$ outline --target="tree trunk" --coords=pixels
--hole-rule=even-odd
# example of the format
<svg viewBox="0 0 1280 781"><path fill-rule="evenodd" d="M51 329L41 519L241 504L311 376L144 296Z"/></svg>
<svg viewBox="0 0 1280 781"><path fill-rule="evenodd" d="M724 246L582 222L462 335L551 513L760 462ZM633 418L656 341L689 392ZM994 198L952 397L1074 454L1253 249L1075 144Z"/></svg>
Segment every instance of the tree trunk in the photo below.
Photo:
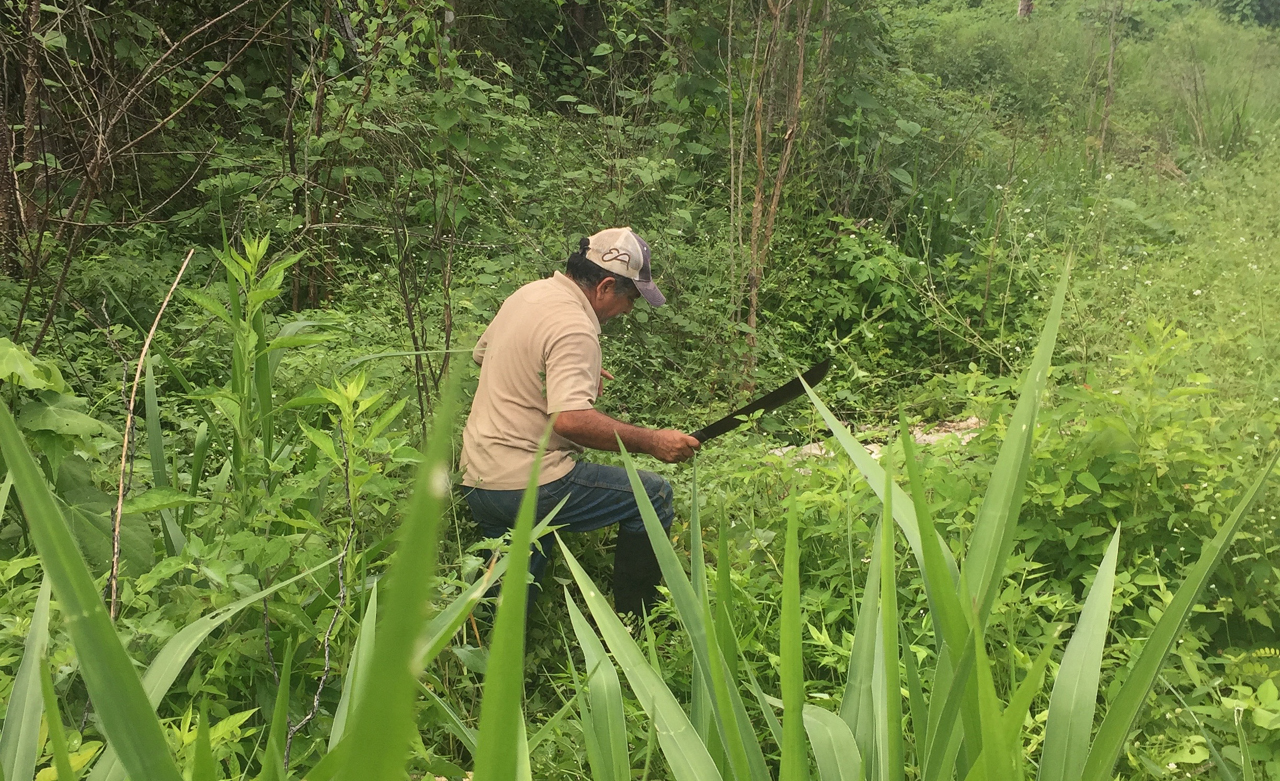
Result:
<svg viewBox="0 0 1280 781"><path fill-rule="evenodd" d="M1017 15L1020 18L1029 18L1034 10L1034 4L1033 0L1019 0Z"/></svg>

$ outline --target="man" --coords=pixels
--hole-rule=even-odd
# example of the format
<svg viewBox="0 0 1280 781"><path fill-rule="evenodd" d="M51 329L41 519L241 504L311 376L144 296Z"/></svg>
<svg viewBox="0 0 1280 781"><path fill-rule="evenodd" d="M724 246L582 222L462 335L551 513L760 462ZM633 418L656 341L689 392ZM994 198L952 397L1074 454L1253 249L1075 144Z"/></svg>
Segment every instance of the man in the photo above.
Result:
<svg viewBox="0 0 1280 781"><path fill-rule="evenodd" d="M649 429L624 423L593 409L608 373L603 370L599 338L601 323L630 311L642 295L652 307L663 306L665 299L652 280L649 245L628 228L611 228L582 240L578 251L570 255L565 272L521 287L505 301L472 352L481 369L479 383L463 436L462 464L466 499L485 537L499 537L513 525L541 438L552 420L552 436L540 463L537 511L539 520L568 497L553 523L578 533L618 524L613 581L615 608L620 612L642 614L653 603L661 575L625 469L574 460L586 448L617 451L619 437L630 453L645 453L670 464L689 459L701 443L682 431ZM674 519L672 486L659 475L642 470L640 478L665 530ZM545 542L534 547L529 565L537 583L541 580L550 550Z"/></svg>

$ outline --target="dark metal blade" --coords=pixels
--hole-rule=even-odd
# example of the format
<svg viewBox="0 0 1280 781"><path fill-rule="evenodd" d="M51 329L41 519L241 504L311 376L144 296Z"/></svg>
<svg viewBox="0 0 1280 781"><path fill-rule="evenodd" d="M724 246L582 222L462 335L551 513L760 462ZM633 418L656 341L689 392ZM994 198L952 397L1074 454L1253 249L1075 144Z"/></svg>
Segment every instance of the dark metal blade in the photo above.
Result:
<svg viewBox="0 0 1280 781"><path fill-rule="evenodd" d="M799 377L713 423L691 434L695 438L704 443L710 439L725 433L745 423L745 418L758 411L770 411L802 395L805 391ZM812 367L802 374L805 383L812 387L820 383L830 369L830 359L826 359Z"/></svg>

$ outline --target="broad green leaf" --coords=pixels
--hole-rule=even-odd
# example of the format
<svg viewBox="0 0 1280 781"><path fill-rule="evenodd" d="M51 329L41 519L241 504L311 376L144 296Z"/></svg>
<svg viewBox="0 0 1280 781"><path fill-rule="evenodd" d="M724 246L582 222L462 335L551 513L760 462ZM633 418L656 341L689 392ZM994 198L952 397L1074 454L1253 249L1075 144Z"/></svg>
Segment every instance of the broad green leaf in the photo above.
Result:
<svg viewBox="0 0 1280 781"><path fill-rule="evenodd" d="M566 601L575 635L582 650L587 673L590 706L583 711L590 714L591 722L583 725L593 738L598 758L591 763L593 781L630 781L631 776L622 691L616 668L570 594L566 585Z"/></svg>
<svg viewBox="0 0 1280 781"><path fill-rule="evenodd" d="M475 767L473 774L474 781L500 781L524 775L521 766L528 763L528 750L525 742L523 705L525 628L528 593L528 566L538 502L538 466L551 433L549 425L539 444L512 534L508 566L490 644L488 665L484 683Z"/></svg>
<svg viewBox="0 0 1280 781"><path fill-rule="evenodd" d="M799 511L793 504L787 514L787 522L784 560L780 638L780 678L784 705L782 723L783 731L782 754L779 776L780 781L807 781L809 764L804 735L803 707L805 699L803 666L802 627L800 612Z"/></svg>
<svg viewBox="0 0 1280 781"><path fill-rule="evenodd" d="M1109 781L1132 725L1179 634L1210 577L1222 559L1280 458L1278 454L1273 457L1211 541L1203 546L1200 558L1191 569L1156 625L1120 690L1111 702L1085 763L1083 778L1087 781Z"/></svg>
<svg viewBox="0 0 1280 781"><path fill-rule="evenodd" d="M166 486L151 489L137 496L126 499L123 506L123 513L132 514L161 511L193 504L201 504L208 503L208 499L190 496L187 492Z"/></svg>
<svg viewBox="0 0 1280 781"><path fill-rule="evenodd" d="M24 646L23 656L13 681L2 732L0 732L0 769L5 779L28 779L33 777L40 749L39 740L41 717L43 708L39 670L48 647L51 582L47 573L41 583Z"/></svg>
<svg viewBox="0 0 1280 781"><path fill-rule="evenodd" d="M1038 777L1039 781L1080 781L1085 765L1097 702L1102 659L1109 622L1120 533L1117 527L1088 593L1075 630L1065 650L1049 702L1044 741Z"/></svg>
<svg viewBox="0 0 1280 781"><path fill-rule="evenodd" d="M560 549L605 642L626 677L641 706L652 720L658 740L676 781L719 781L722 777L686 715L658 672L653 668L611 607L561 539Z"/></svg>
<svg viewBox="0 0 1280 781"><path fill-rule="evenodd" d="M862 781L862 759L852 733L845 721L835 714L820 707L806 704L803 710L805 726L818 768L820 781Z"/></svg>
<svg viewBox="0 0 1280 781"><path fill-rule="evenodd" d="M40 470L28 450L7 408L0 404L0 450L12 473L30 532L65 619L65 628L77 651L82 675L107 739L116 750L124 766L136 781L179 781L180 775L160 726L129 657L119 641L95 583L72 538L71 533Z"/></svg>
<svg viewBox="0 0 1280 781"><path fill-rule="evenodd" d="M448 381L439 400L418 485L408 507L400 530L399 545L386 573L386 606L376 639L371 674L364 697L355 703L354 717L348 729L348 740L361 751L350 755L337 777L346 781L401 781L413 730L414 674L410 666L421 629L423 611L430 593L438 549L437 528L451 489L450 471L453 419L459 394L456 375Z"/></svg>

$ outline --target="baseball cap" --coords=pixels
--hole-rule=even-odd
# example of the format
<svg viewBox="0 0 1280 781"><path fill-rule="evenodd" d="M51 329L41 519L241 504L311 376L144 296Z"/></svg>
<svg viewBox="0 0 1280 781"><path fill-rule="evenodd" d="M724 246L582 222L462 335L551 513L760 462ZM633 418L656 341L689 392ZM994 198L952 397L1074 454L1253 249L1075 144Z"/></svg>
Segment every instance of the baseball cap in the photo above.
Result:
<svg viewBox="0 0 1280 781"><path fill-rule="evenodd" d="M628 227L605 229L589 237L585 255L587 259L615 274L631 279L647 302L654 307L662 306L667 300L652 281L649 245Z"/></svg>

